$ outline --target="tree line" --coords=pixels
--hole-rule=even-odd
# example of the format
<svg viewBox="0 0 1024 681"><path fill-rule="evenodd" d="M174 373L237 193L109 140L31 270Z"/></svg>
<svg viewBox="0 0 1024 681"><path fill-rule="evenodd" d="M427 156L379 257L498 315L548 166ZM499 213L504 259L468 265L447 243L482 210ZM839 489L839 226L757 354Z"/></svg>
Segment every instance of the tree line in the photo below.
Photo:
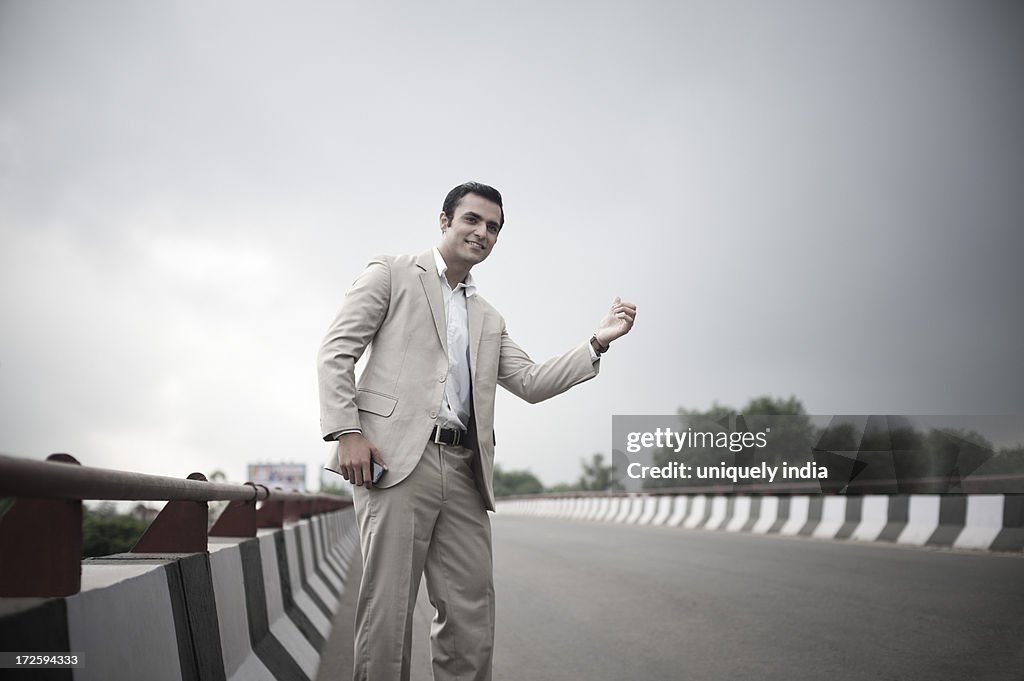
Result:
<svg viewBox="0 0 1024 681"><path fill-rule="evenodd" d="M684 462L693 466L713 466L725 460L738 465L763 461L769 465L799 465L807 461L826 463L840 476L832 485L837 492L850 483L849 491L860 493L932 493L956 490L957 480L970 475L1024 475L1024 445L998 448L979 432L952 428L918 430L908 420L897 417L869 419L868 427L859 427L848 421L838 420L824 427L815 426L799 398L762 396L751 399L740 409L714 402L708 410L679 409L680 422L697 431L733 428L753 433L771 427L770 447L732 452L708 446L689 447L679 452L665 448L653 451L654 466L664 466L672 462ZM531 471L495 468L494 487L496 496L591 490L620 490L625 476L624 459L616 466L599 452L581 463L581 475L577 482L546 487ZM706 479L648 478L643 481L644 489L709 485ZM1008 482L973 483L975 491L1007 492Z"/></svg>
<svg viewBox="0 0 1024 681"><path fill-rule="evenodd" d="M786 399L763 396L750 400L741 410L716 403L707 411L679 409L680 422L696 430L729 428L757 434L770 426L769 446L765 448L746 448L738 452L728 452L712 447L691 447L679 452L666 448L654 451L654 465L661 466L682 461L693 466L714 466L726 458L728 463L743 464L798 465L808 462L829 466L830 481L821 490L838 492L850 485L847 491L858 493L937 493L961 491L960 482L969 475L1024 474L1024 445L998 448L982 434L972 430L950 427L919 429L907 417L838 417L823 427L815 426L800 400L792 396ZM644 481L644 489L708 485L708 480L650 479ZM975 484L974 491L1007 492L1011 483L984 480Z"/></svg>

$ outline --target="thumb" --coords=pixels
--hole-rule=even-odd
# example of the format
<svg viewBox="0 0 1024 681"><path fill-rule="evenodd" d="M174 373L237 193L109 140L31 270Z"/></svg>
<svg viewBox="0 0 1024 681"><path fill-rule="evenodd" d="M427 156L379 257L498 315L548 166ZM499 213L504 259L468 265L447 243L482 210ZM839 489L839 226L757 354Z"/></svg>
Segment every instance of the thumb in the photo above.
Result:
<svg viewBox="0 0 1024 681"><path fill-rule="evenodd" d="M621 298L617 295L612 302L612 307L621 303Z"/></svg>
<svg viewBox="0 0 1024 681"><path fill-rule="evenodd" d="M387 471L388 467L380 456L380 452L375 447L371 449L371 457Z"/></svg>

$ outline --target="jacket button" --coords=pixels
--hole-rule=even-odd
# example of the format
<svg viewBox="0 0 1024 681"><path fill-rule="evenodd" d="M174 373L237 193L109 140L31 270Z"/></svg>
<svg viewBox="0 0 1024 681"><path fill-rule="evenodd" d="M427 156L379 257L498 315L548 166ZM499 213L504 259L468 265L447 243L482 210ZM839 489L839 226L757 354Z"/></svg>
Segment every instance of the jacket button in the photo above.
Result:
<svg viewBox="0 0 1024 681"><path fill-rule="evenodd" d="M446 380L446 375L441 375L439 378L439 382L444 383Z"/></svg>
<svg viewBox="0 0 1024 681"><path fill-rule="evenodd" d="M435 419L437 416L437 412L435 411L431 411L429 415L431 419Z"/></svg>

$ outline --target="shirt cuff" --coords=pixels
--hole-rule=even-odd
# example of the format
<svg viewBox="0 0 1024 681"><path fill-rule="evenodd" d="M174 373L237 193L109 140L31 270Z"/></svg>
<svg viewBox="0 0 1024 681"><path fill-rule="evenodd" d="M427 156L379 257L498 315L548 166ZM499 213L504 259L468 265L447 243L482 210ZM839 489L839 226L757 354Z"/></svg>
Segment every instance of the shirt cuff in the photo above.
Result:
<svg viewBox="0 0 1024 681"><path fill-rule="evenodd" d="M335 441L339 439L343 435L350 433L361 433L361 429L353 428L334 432L328 435L324 440L331 441Z"/></svg>

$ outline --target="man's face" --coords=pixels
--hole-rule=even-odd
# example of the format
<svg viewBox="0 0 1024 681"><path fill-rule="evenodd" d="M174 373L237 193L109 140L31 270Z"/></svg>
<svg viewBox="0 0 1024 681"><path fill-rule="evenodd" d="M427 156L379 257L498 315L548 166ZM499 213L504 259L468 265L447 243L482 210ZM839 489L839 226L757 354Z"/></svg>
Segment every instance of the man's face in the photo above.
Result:
<svg viewBox="0 0 1024 681"><path fill-rule="evenodd" d="M495 203L478 195L470 193L463 197L456 207L452 218L442 213L440 219L442 238L439 249L449 267L470 268L487 258L496 242L500 228L501 216L501 208Z"/></svg>

